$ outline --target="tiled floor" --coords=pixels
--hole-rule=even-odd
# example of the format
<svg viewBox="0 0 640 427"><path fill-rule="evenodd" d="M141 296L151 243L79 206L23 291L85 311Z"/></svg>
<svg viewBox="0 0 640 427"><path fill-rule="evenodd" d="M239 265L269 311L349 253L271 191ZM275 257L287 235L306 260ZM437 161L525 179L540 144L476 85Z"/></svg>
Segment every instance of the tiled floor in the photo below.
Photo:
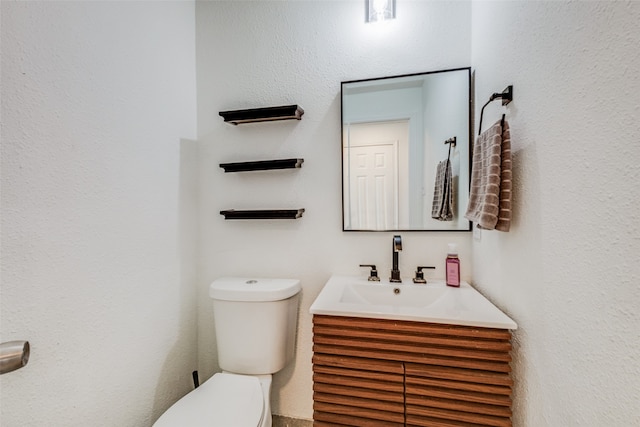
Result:
<svg viewBox="0 0 640 427"><path fill-rule="evenodd" d="M313 421L304 419L291 418L278 415L273 415L273 427L313 427Z"/></svg>

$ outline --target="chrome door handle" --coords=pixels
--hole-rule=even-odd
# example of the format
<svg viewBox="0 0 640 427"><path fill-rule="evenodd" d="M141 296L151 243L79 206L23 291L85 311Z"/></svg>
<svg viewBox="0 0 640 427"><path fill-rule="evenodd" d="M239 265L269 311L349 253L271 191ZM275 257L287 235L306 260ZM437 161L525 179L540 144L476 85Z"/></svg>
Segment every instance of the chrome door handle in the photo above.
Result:
<svg viewBox="0 0 640 427"><path fill-rule="evenodd" d="M28 341L11 341L0 344L0 375L11 372L24 366L28 363L30 352L30 346Z"/></svg>

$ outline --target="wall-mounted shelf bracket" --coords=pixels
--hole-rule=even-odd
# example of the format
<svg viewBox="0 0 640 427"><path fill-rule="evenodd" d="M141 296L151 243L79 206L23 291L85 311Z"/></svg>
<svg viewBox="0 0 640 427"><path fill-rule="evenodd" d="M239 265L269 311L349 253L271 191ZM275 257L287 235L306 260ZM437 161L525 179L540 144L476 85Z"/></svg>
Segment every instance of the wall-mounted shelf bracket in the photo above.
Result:
<svg viewBox="0 0 640 427"><path fill-rule="evenodd" d="M225 111L219 112L219 115L223 117L224 121L236 125L246 123L283 120L300 120L305 111L298 105L289 105L285 106L269 107L250 109Z"/></svg>
<svg viewBox="0 0 640 427"><path fill-rule="evenodd" d="M226 210L220 211L220 214L224 216L226 220L233 219L297 219L301 217L305 210L302 208L300 209L268 210Z"/></svg>
<svg viewBox="0 0 640 427"><path fill-rule="evenodd" d="M250 171L267 170L284 169L301 168L304 159L300 158L293 158L289 159L281 159L257 161L240 162L230 163L221 163L219 166L224 169L225 172L241 172Z"/></svg>

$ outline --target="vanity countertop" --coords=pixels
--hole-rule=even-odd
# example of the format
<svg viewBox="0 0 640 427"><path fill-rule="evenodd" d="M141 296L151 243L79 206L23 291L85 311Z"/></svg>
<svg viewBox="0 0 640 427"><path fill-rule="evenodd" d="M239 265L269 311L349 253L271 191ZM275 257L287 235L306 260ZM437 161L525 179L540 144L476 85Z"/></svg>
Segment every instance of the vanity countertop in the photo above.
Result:
<svg viewBox="0 0 640 427"><path fill-rule="evenodd" d="M459 288L446 286L444 280L429 280L427 284L414 284L410 278L403 278L403 283L391 283L387 280L376 282L367 281L366 277L333 275L310 307L310 314L401 320L516 330L517 324L468 283L462 282Z"/></svg>

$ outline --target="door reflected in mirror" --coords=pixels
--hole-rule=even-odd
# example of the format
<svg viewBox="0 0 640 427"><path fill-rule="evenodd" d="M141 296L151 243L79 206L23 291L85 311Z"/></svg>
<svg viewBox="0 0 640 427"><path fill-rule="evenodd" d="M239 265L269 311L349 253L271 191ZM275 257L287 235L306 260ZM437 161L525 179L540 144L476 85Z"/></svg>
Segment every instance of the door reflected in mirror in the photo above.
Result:
<svg viewBox="0 0 640 427"><path fill-rule="evenodd" d="M382 78L343 82L341 86L342 98L343 231L469 231L471 223L463 217L468 202L470 175L470 86L471 68L456 69ZM455 136L455 145L444 143Z"/></svg>

